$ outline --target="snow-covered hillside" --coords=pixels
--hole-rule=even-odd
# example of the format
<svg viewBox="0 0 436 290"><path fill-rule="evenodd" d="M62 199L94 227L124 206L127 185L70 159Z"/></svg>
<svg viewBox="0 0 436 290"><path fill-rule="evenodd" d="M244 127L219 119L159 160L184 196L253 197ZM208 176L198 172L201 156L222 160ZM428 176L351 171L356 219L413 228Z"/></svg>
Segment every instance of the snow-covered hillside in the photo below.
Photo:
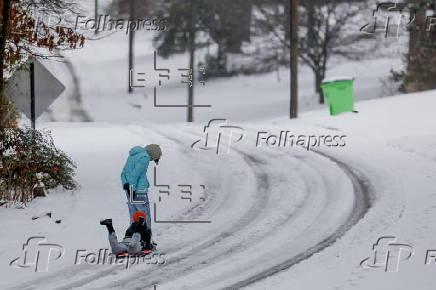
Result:
<svg viewBox="0 0 436 290"><path fill-rule="evenodd" d="M81 188L72 193L53 190L46 198L38 197L23 208L0 206L0 289L28 290L33 289L199 289L293 289L334 290L365 289L426 290L435 289L436 249L436 128L434 114L436 91L388 97L383 81L392 71L403 69L404 40L382 40L377 51L370 51L359 62L333 57L326 77L348 76L355 78L356 112L332 117L326 105L319 105L314 90L314 76L308 67L300 65L300 114L298 119L289 121L289 68L270 73L208 80L204 86L195 82L195 105L211 105L211 108L194 108L194 123L185 124L186 108L155 107L153 87L157 85L151 33L143 31L135 34L135 71L145 73L146 86L128 94L128 35L124 32L97 36L98 40L87 40L84 49L63 52L67 62L40 60L67 88L37 122L37 128L51 130L56 144L77 163L77 180ZM112 218L119 240L123 237L129 221L126 199L119 176L132 146L159 144L164 152L159 165L151 165L147 173L151 185L149 195L153 218L153 238L158 244L156 252L136 264L109 264L102 255L109 247L106 228L99 224L100 219ZM171 69L171 78L157 89L157 103L167 105L186 105L187 86L181 82L180 69L188 67L188 54L178 54L166 59L158 58L158 67ZM28 256L28 268L12 262L34 252L25 243L32 237L44 239L54 251L47 253L43 243L37 253L49 260L46 271L35 271ZM93 13L94 1L83 1L83 13ZM101 0L100 13L112 1ZM213 147L219 132L221 148ZM56 258L56 250L63 250L63 256ZM199 49L196 56L200 59L205 49ZM207 125L210 140L205 144Z"/></svg>
<svg viewBox="0 0 436 290"><path fill-rule="evenodd" d="M300 119L292 121L282 118L253 122L229 122L245 129L245 139L231 146L229 154L216 154L212 151L191 148L191 144L202 137L204 123L189 125L182 123L161 124L142 122L126 125L101 122L91 123L43 123L42 127L51 129L58 145L78 162L78 180L82 188L73 195L55 191L47 198L35 200L25 209L0 208L2 238L1 243L2 274L1 289L153 289L153 284L159 289L219 289L228 287L258 289L365 289L369 287L391 289L409 289L414 285L420 289L432 289L436 286L433 277L435 265L425 265L426 251L435 247L436 173L436 122L431 122L436 101L436 91L357 103L358 114L350 113L331 118L326 109L304 113ZM160 143L165 152L157 170L157 184L170 185L170 195L159 193L160 187L152 186L151 200L157 207L159 220L211 221L203 224L154 223L153 227L159 253L163 254L165 265L155 265L144 263L125 269L125 265L74 265L77 249L85 249L89 252L108 247L106 230L97 223L102 218L112 217L117 231L121 236L128 223L127 210L119 179L119 173L130 147L148 143ZM21 254L22 245L30 236L44 236L65 248L65 256L51 264L48 273L36 273L29 269L15 269L7 263ZM372 245L382 236L395 236L398 242L414 246L414 255L407 261L403 256L398 273L387 273L379 268L368 269L360 266L360 262L373 254ZM256 146L258 131L276 135L287 130L295 135L344 136L345 147L318 146L308 151L304 148ZM192 202L181 199L180 184L191 184L193 188ZM48 211L54 212L52 219L47 217L32 221L31 217ZM154 181L153 170L149 170L149 180ZM53 223L55 219L63 219L60 224ZM206 185L205 192L199 185Z"/></svg>
<svg viewBox="0 0 436 290"><path fill-rule="evenodd" d="M76 83L69 79L71 72L66 72L61 78L69 90L53 103L50 111L39 120L76 121L85 121L89 120L122 123L141 121L166 123L186 120L186 110L179 108L154 107L153 87L157 87L157 103L165 105L185 105L187 97L187 85L182 83L181 71L177 70L188 67L189 59L188 54L178 54L167 59L157 58L157 67L170 69L170 80L162 78L162 87L157 86L158 72L153 70L154 50L152 43L152 33L136 33L134 70L139 73L145 73L145 88L135 88L134 94L127 94L129 81L128 66L128 36L120 31L97 41L89 40L83 49L66 52L66 56L72 64L77 78ZM238 121L251 121L289 115L289 68L283 67L277 72L247 76L243 75L229 78L212 79L206 82L205 86L195 81L195 105L212 105L207 108L195 108L195 121L207 121L213 118L226 118ZM384 81L390 74L391 69L400 70L403 66L403 54L405 46L402 41L393 41L390 49L398 48L388 56L382 54L378 57L373 56L357 61L345 61L341 59L332 59L326 77L347 76L355 77L355 92L357 100L371 99L386 96ZM305 111L320 108L314 88L314 76L309 68L302 64L299 81L300 95L300 110ZM47 65L57 73L68 68L56 62L49 61ZM87 113L86 118L74 111L78 107ZM241 107L247 110L244 114L240 114ZM368 56L373 52L368 51Z"/></svg>

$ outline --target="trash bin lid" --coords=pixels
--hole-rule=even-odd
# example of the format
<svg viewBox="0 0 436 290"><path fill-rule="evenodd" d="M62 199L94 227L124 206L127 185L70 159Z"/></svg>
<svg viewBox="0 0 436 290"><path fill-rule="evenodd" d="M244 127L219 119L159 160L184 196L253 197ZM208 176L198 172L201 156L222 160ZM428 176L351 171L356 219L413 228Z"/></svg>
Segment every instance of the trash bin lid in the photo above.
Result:
<svg viewBox="0 0 436 290"><path fill-rule="evenodd" d="M354 77L332 77L330 78L325 78L322 82L322 84L333 83L333 82L350 81L354 81Z"/></svg>

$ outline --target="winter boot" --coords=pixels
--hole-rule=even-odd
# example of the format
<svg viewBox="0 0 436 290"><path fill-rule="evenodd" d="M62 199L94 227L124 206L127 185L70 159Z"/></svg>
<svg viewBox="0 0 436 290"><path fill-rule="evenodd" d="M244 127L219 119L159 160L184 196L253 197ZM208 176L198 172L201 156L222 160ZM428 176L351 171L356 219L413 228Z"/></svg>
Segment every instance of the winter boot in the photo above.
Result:
<svg viewBox="0 0 436 290"><path fill-rule="evenodd" d="M105 219L100 221L100 225L105 225L107 228L109 232L110 235L112 233L115 232L112 224L112 219Z"/></svg>

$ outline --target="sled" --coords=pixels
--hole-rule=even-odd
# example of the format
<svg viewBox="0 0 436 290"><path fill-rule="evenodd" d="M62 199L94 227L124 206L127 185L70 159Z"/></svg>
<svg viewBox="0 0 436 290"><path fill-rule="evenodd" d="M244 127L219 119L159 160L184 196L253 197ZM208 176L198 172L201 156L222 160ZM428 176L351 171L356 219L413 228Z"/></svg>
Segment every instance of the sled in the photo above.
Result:
<svg viewBox="0 0 436 290"><path fill-rule="evenodd" d="M132 254L124 253L116 255L117 258L135 257L143 257L153 252L150 250L145 250L141 251L142 252L136 254Z"/></svg>

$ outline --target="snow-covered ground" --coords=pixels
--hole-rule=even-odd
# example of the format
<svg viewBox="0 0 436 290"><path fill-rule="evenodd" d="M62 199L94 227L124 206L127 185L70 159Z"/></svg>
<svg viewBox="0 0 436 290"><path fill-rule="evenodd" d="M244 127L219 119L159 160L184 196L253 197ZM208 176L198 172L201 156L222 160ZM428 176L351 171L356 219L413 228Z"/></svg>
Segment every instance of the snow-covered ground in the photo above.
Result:
<svg viewBox="0 0 436 290"><path fill-rule="evenodd" d="M203 123L187 125L183 123L161 124L136 122L127 126L100 122L86 124L76 123L46 123L42 126L52 130L57 144L71 155L78 163L78 180L82 186L81 190L73 194L57 192L44 199L37 199L26 209L1 208L0 218L8 221L1 224L2 238L2 289L152 289L154 284L159 289L219 289L228 287L258 289L364 289L368 287L392 289L409 289L414 285L420 289L433 289L435 285L433 277L435 264L425 265L427 250L435 249L436 240L433 236L436 204L436 149L435 122L431 122L436 101L436 91L357 103L358 114L351 113L335 117L329 116L326 109L304 113L298 121L278 118L267 121L231 123L245 128L245 138L232 146L229 154L216 154L212 151L191 148L190 144L202 137ZM212 223L198 224L157 223L152 227L165 261L164 265L139 264L126 269L124 265L73 265L77 249L85 249L89 252L108 247L105 229L98 224L99 218L112 217L120 236L128 223L127 210L119 182L119 172L130 146L150 142L162 144L164 155L157 171L157 184L170 184L170 195L159 193L159 188L153 187L150 196L158 211L158 220L206 220ZM46 236L49 242L63 245L66 256L50 264L49 273L36 273L29 269L19 269L8 266L9 261L21 255L21 246L30 236ZM295 147L279 148L256 145L257 132L262 131L279 135L282 130L305 135L346 135L344 147L316 147L311 151ZM360 266L361 261L373 255L372 246L382 236L395 236L398 242L413 245L415 253L408 261L402 256L398 273L385 272L380 268L365 268ZM181 199L180 184L191 184L193 188L192 202ZM51 210L54 216L32 221L30 216ZM354 215L356 210L364 211L364 218ZM362 205L363 199L369 202L369 209ZM153 181L153 170L149 170L149 179ZM61 224L53 223L56 218L63 219ZM201 184L206 185L206 192L200 189Z"/></svg>
<svg viewBox="0 0 436 290"><path fill-rule="evenodd" d="M84 48L76 51L69 51L65 53L74 66L80 88L81 106L92 121L126 123L141 121L168 123L186 120L186 109L180 108L154 107L153 87L157 87L157 104L162 105L185 105L187 101L187 86L181 82L183 71L177 71L188 66L189 59L187 54L179 54L166 59L157 56L157 68L170 68L170 79L161 78L162 86L158 86L158 72L153 70L154 52L151 33L136 33L134 67L136 72L145 74L145 88L135 88L133 95L127 93L129 78L127 62L128 36L124 33L120 32L108 36L97 41L89 40ZM213 118L226 118L236 121L251 121L289 115L289 68L281 67L278 72L247 76L242 75L230 78L213 79L206 82L205 86L196 81L194 105L212 105L208 108L195 108L195 121L207 121ZM394 40L388 48L382 48L381 51L390 50L395 51L387 56L381 53L379 58L374 56L358 61L346 61L333 57L326 77L345 76L355 77L355 94L357 100L371 99L386 96L383 82L390 74L391 69L398 70L403 67L404 39ZM312 72L307 66L301 65L299 82L300 100L300 110L304 111L321 108L314 90L314 77ZM71 107L71 94L67 91L50 106L50 113L44 114L40 121L79 121L81 116L77 117ZM77 85L63 77L62 80L68 88ZM60 69L61 64L49 62L48 66ZM246 109L244 114L239 113L242 106ZM117 108L115 113L112 108ZM368 51L368 55L374 52Z"/></svg>
<svg viewBox="0 0 436 290"><path fill-rule="evenodd" d="M436 223L436 126L433 109L436 105L436 91L405 95L379 99L383 87L381 79L389 74L390 68L401 68L401 50L391 57L378 57L354 62L335 59L327 77L354 76L358 112L332 117L325 106L317 105L313 90L313 75L307 67L302 67L300 80L302 113L298 120L288 120L289 74L286 69L272 73L212 80L203 87L197 83L195 104L211 104L212 108L195 108L195 124L184 124L185 108L154 108L152 86L135 90L135 94L127 95L127 36L121 32L97 41L87 41L85 49L65 53L71 64L45 63L68 88L39 121L38 127L52 131L56 143L78 163L77 180L82 187L74 193L54 191L46 198L38 198L22 209L0 207L0 274L0 289L154 289L295 289L435 289L435 262L426 251L436 249ZM112 217L119 239L123 236L129 220L125 197L119 179L121 169L131 146L159 143L165 152L158 167L151 166L148 171L151 188L150 197L154 216L153 235L159 246L155 256L136 265L118 265L75 263L77 253L95 253L109 247L106 229L98 224L100 219ZM49 262L48 272L35 272L34 268L11 268L10 262L23 255L23 245L31 236L47 237L47 242L61 246L65 253L60 259ZM166 60L158 59L159 67L169 67L174 76L158 90L159 104L185 104L187 89L180 81L179 69L187 66L187 55L179 55ZM229 152L219 154L190 145L204 137L203 128L213 118L227 119L230 125L242 128L222 132L223 139L231 143ZM153 49L150 35L137 33L135 67L146 74L147 83L155 84L156 78L153 68ZM271 137L268 145L257 137L279 136L290 135L324 139L326 144L309 148L272 145L277 138ZM382 237L396 237L395 244L376 247L380 259L390 249L389 270L395 265L397 253L400 261L398 271L389 272L365 259L374 257L373 245ZM341 146L327 147L335 141L326 141L334 137L341 138ZM245 135L240 142L234 142L241 132ZM412 248L414 254L408 259L407 254ZM51 211L52 217L42 215ZM192 195L186 192L191 185Z"/></svg>

